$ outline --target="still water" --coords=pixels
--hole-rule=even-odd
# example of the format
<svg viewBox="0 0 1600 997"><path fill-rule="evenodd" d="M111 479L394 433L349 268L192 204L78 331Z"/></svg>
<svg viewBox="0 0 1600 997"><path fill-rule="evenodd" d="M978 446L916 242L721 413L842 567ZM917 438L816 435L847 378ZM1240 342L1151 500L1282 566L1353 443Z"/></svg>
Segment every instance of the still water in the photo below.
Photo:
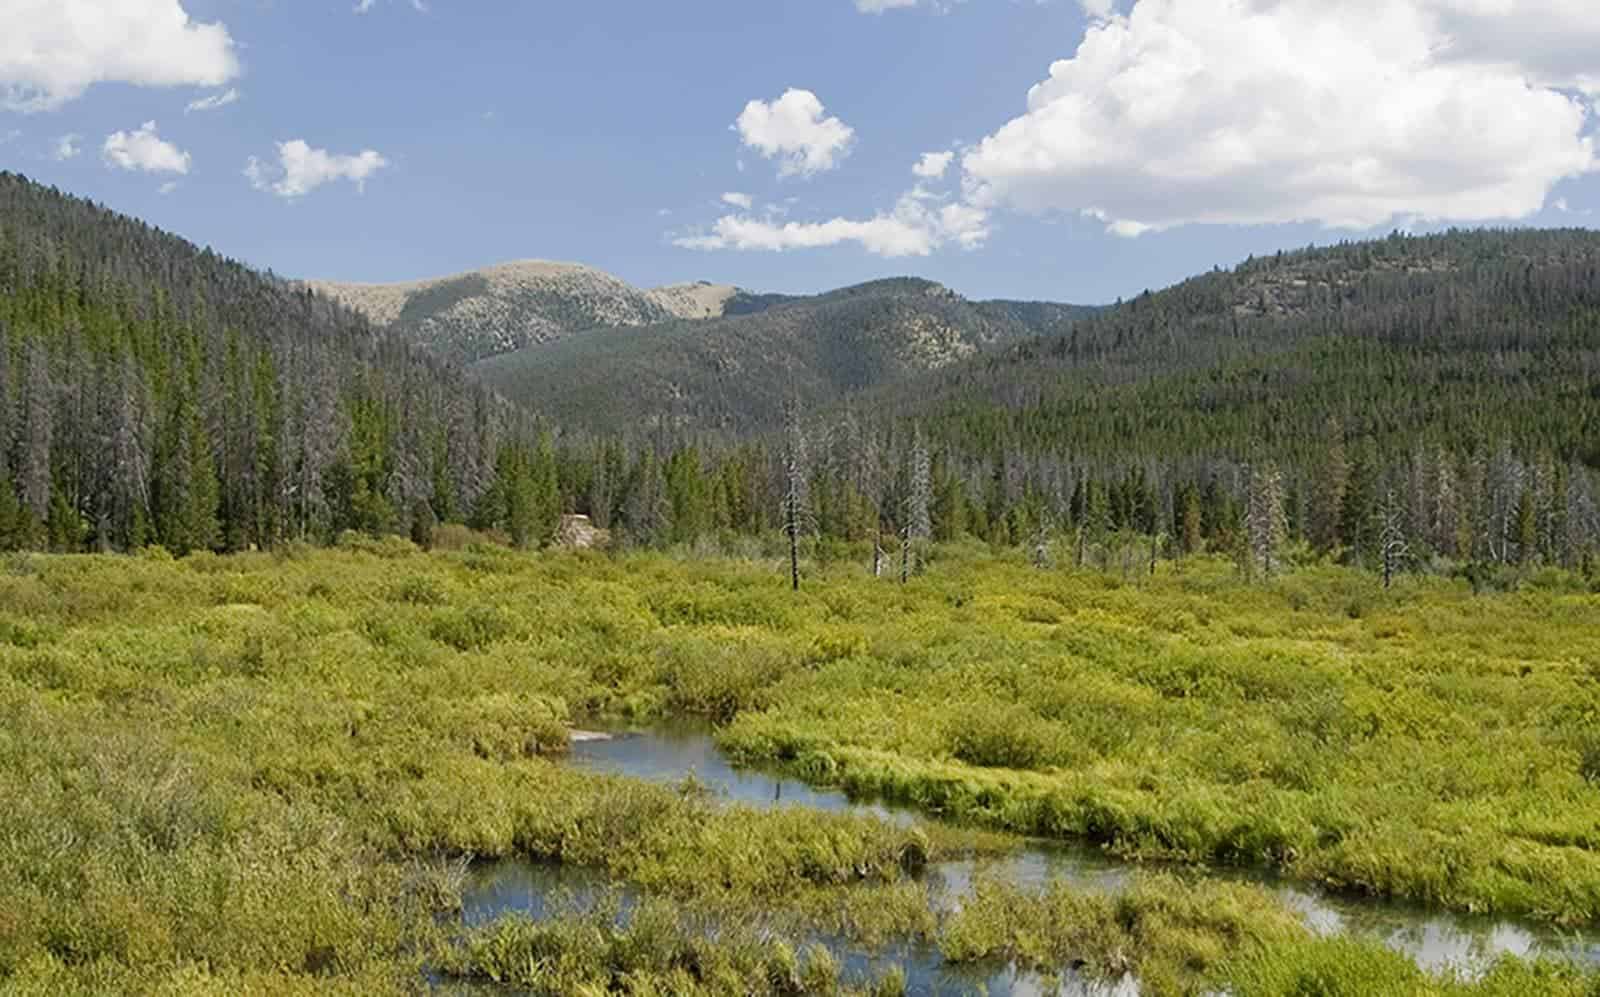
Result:
<svg viewBox="0 0 1600 997"><path fill-rule="evenodd" d="M1495 918L1439 913L1411 905L1335 895L1251 873L1223 869L1215 874L1250 879L1278 893L1315 931L1327 934L1352 933L1377 938L1429 969L1474 972L1502 954L1560 956L1600 966L1600 930L1565 933L1551 927ZM724 800L761 807L793 806L872 815L901 825L928 818L911 810L872 801L853 800L840 791L815 788L790 778L731 765L702 726L681 726L574 742L571 763L593 771L661 782L679 782L690 776ZM927 870L935 903L946 909L959 906L980 874L1025 887L1043 887L1060 879L1080 889L1113 892L1123 888L1140 867L1086 846L1035 841L1004 857L939 863ZM1053 983L1002 965L962 971L944 965L935 948L902 945L870 953L841 944L828 945L857 979L875 977L895 964L905 969L912 994L958 994L984 990L995 997L1030 997L1047 994L1131 997L1139 992L1135 980L1093 984L1067 975ZM595 896L610 887L603 875L591 871L504 861L474 868L468 886L464 915L468 924L481 923L512 911L542 917L554 898Z"/></svg>

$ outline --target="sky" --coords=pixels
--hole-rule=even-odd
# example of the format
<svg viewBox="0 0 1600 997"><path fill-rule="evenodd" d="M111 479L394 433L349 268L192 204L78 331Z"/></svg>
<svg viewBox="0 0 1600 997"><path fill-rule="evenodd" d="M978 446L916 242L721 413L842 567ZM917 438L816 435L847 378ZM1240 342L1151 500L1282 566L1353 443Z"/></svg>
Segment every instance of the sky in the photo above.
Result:
<svg viewBox="0 0 1600 997"><path fill-rule="evenodd" d="M888 276L927 276L967 295L1104 303L1275 250L1455 225L1593 226L1600 203L1595 101L1600 101L1600 20L1588 0L586 0L0 0L0 166L142 218L229 256L284 276L370 282L422 279L528 257L587 263L642 286L699 280L801 294Z"/></svg>

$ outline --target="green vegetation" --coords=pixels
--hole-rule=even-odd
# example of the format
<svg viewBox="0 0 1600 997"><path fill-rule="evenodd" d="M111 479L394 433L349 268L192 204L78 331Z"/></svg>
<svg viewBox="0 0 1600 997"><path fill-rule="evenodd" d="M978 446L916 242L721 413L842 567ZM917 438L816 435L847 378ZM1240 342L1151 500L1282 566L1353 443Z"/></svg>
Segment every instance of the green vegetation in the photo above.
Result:
<svg viewBox="0 0 1600 997"><path fill-rule="evenodd" d="M902 978L891 974L860 991L845 984L838 963L827 948L816 944L799 953L784 941L773 941L770 931L728 923L726 918L695 917L671 902L647 901L621 925L617 898L611 897L587 910L576 906L544 921L509 916L478 932L444 958L444 969L454 976L509 985L543 997L622 992L644 994L699 993L772 997L860 993L865 997L901 997L905 992Z"/></svg>
<svg viewBox="0 0 1600 997"><path fill-rule="evenodd" d="M839 563L794 597L777 563L527 555L488 546L428 555L396 539L333 550L184 558L12 556L0 574L0 926L0 992L397 992L415 988L424 969L575 992L633 985L635 992L827 992L834 968L807 947L821 935L934 943L956 962L1000 957L1047 969L1140 974L1152 993L1184 993L1234 979L1241 993L1467 992L1367 943L1316 940L1261 889L1152 877L1118 899L987 886L957 914L935 914L916 872L925 862L1009 845L959 824L1087 836L1128 854L1271 863L1290 875L1450 906L1592 923L1600 890L1593 759L1600 702L1600 605L1558 584L1475 598L1466 583L1412 582L1385 592L1374 577L1338 569L1303 570L1253 588L1210 561L1136 583L938 547L928 573L901 587ZM744 756L914 802L955 820L906 830L864 817L719 806L691 784L654 787L563 765L568 722L604 715L637 722L697 714L729 721L722 739ZM455 926L462 856L521 858L589 867L643 892L646 905L629 922L495 923L465 934ZM1593 980L1561 970L1507 962L1480 992L1593 992ZM535 954L564 975L523 979ZM755 934L683 926L747 923Z"/></svg>
<svg viewBox="0 0 1600 997"><path fill-rule="evenodd" d="M176 552L268 548L294 539L332 540L345 530L406 535L418 518L510 528L518 481L497 478L497 466L521 471L536 437L526 419L484 389L394 334L377 333L355 313L124 216L0 170L0 550L110 551L159 543Z"/></svg>
<svg viewBox="0 0 1600 997"><path fill-rule="evenodd" d="M862 390L924 374L1002 344L1065 329L1097 309L1043 303L966 301L941 284L901 277L804 297L756 299L745 296L730 302L732 312L716 319L671 321L644 326L598 329L487 358L475 368L485 381L510 398L571 428L612 435L624 427L663 424L678 432L737 435L780 427L785 399L793 395L809 407L830 406Z"/></svg>
<svg viewBox="0 0 1600 997"><path fill-rule="evenodd" d="M1086 837L1129 856L1274 866L1292 877L1462 910L1514 913L1576 923L1600 918L1600 788L1589 769L1600 711L1600 602L1552 576L1549 588L1476 598L1464 584L1425 578L1386 592L1378 580L1339 569L1307 569L1258 587L1245 584L1220 564L1202 562L1136 584L1095 574L1030 571L1020 565L941 565L911 593L862 583L847 596L822 594L831 642L849 648L840 659L761 690L720 738L739 758L825 771L848 790L904 801L953 819L1034 834Z"/></svg>

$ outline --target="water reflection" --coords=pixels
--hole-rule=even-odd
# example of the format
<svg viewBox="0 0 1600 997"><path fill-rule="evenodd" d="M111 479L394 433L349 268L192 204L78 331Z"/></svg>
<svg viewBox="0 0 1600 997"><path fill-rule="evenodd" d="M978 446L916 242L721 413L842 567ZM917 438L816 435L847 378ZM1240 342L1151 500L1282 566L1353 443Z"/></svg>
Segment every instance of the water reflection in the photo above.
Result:
<svg viewBox="0 0 1600 997"><path fill-rule="evenodd" d="M463 892L462 920L467 927L478 927L509 913L520 913L541 920L561 910L587 909L596 898L608 892L613 886L603 871L590 868L513 860L476 864L469 869ZM624 886L621 890L623 912L632 908L636 894Z"/></svg>
<svg viewBox="0 0 1600 997"><path fill-rule="evenodd" d="M1474 972L1501 955L1562 957L1600 966L1600 932L1592 928L1569 934L1550 927L1488 917L1435 913L1413 905L1318 893L1257 874L1234 870L1218 870L1213 874L1255 881L1270 888L1302 916L1311 929L1325 934L1352 933L1377 938L1429 969ZM735 768L717 748L703 725L679 725L573 745L573 762L587 769L655 781L677 781L691 775L725 799L754 806L800 806L835 812L867 813L904 826L925 817L915 811L879 802L852 800L842 791L815 788L797 780L757 770ZM1029 888L1042 888L1059 879L1081 889L1110 893L1124 889L1138 866L1111 858L1096 848L1067 843L1033 842L1014 854L994 859L947 862L929 870L942 886L934 894L943 909L957 909L979 874Z"/></svg>
<svg viewBox="0 0 1600 997"><path fill-rule="evenodd" d="M1130 977L1113 985L1095 982L1069 974L1054 980L1007 965L950 966L935 947L924 944L901 944L870 951L835 938L818 936L806 939L807 944L822 944L838 959L847 979L863 982L880 979L896 967L905 973L908 992L917 995L949 995L983 993L996 997L1137 997L1138 987ZM469 927L481 926L509 914L523 914L539 920L565 912L591 910L600 898L613 896L613 886L603 873L591 869L513 860L475 865L469 872L464 894L462 922ZM625 922L636 906L637 894L624 886L618 907L618 919ZM442 979L434 981L437 987L456 984Z"/></svg>
<svg viewBox="0 0 1600 997"><path fill-rule="evenodd" d="M652 781L679 781L691 775L727 800L754 806L797 806L835 812L853 812L869 814L905 827L917 821L920 815L913 810L870 801L856 802L840 791L817 789L799 781L770 775L756 770L735 768L718 749L702 725L669 726L643 733L620 734L608 740L589 740L572 745L572 761L585 768Z"/></svg>
<svg viewBox="0 0 1600 997"><path fill-rule="evenodd" d="M1501 956L1565 958L1583 964L1600 966L1600 938L1592 929L1582 932L1565 932L1553 927L1487 917L1428 911L1409 904L1311 894L1300 888L1278 886L1275 891L1293 909L1300 913L1312 930L1323 935L1350 933L1379 939L1393 949L1409 955L1419 966L1432 971L1455 971L1472 977Z"/></svg>

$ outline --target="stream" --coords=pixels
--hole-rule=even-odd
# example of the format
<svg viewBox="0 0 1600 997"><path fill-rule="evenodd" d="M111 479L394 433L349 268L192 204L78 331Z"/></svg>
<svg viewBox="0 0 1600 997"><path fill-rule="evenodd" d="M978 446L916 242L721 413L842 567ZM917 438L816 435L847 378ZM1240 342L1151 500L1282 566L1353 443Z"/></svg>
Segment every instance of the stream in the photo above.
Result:
<svg viewBox="0 0 1600 997"><path fill-rule="evenodd" d="M1476 972L1501 955L1561 957L1600 967L1600 927L1566 932L1552 926L1500 918L1445 913L1410 904L1329 894L1259 872L1223 869L1211 874L1252 881L1273 891L1319 934L1353 933L1377 939L1428 969ZM799 806L834 812L865 813L900 825L932 819L911 809L848 798L843 792L812 787L795 779L731 765L702 725L666 727L604 739L574 740L571 763L592 771L658 782L678 782L691 774L723 800L761 807ZM1122 889L1141 867L1085 845L1031 840L1015 852L994 858L937 863L927 871L936 905L958 906L980 872L1023 887L1043 887L1058 879L1084 890L1112 892ZM1139 992L1132 979L1109 985L1076 979L1069 973L1053 984L1003 965L973 969L944 966L936 948L919 945L894 946L869 952L830 943L846 972L855 977L876 976L894 964L906 971L910 992L920 994L968 993L982 988L995 997L1026 997L1050 993L1128 997ZM465 923L475 926L512 911L541 917L554 896L594 896L610 884L595 871L512 861L481 865L470 873L464 905Z"/></svg>

